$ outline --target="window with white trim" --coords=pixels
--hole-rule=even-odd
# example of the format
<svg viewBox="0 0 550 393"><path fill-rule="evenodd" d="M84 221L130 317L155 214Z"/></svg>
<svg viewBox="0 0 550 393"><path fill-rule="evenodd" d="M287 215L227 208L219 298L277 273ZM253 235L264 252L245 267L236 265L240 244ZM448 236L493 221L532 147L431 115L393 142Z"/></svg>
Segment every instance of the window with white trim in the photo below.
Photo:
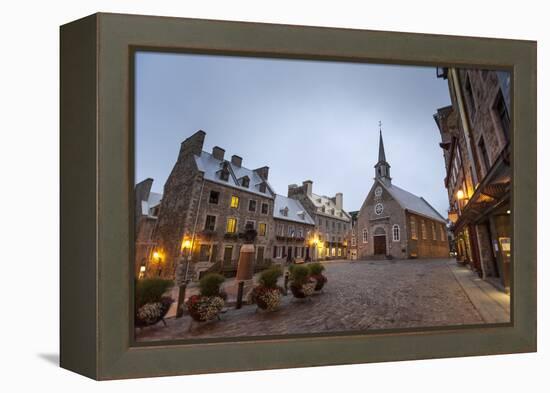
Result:
<svg viewBox="0 0 550 393"><path fill-rule="evenodd" d="M393 241L396 242L400 241L400 230L399 225L395 224L394 226L393 224L392 231L393 237Z"/></svg>
<svg viewBox="0 0 550 393"><path fill-rule="evenodd" d="M362 239L363 243L367 243L368 241L368 233L367 229L363 229L362 235Z"/></svg>

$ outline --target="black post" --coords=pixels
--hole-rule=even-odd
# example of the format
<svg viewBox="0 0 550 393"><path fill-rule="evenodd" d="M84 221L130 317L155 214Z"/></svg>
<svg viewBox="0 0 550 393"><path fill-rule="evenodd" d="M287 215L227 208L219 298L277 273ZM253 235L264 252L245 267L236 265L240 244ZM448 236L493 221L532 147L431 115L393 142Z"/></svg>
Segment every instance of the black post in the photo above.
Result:
<svg viewBox="0 0 550 393"><path fill-rule="evenodd" d="M178 298L177 307L176 318L179 318L183 316L183 308L185 299L186 289L186 285L188 285L184 282L179 288Z"/></svg>
<svg viewBox="0 0 550 393"><path fill-rule="evenodd" d="M236 309L240 309L242 306L242 301L244 285L244 281L240 281L238 284L238 291L237 296Z"/></svg>

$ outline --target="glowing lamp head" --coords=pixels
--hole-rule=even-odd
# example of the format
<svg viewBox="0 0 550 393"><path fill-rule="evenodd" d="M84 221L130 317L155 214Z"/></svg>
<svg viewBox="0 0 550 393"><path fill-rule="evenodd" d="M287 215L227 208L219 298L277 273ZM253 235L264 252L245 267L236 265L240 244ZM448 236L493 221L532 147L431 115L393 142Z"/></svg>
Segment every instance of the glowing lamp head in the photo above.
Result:
<svg viewBox="0 0 550 393"><path fill-rule="evenodd" d="M160 259L160 255L156 250L153 254L153 258L156 260L159 260Z"/></svg>
<svg viewBox="0 0 550 393"><path fill-rule="evenodd" d="M140 272L142 272L142 273L146 271L146 267L144 265L140 267Z"/></svg>
<svg viewBox="0 0 550 393"><path fill-rule="evenodd" d="M462 200L464 197L464 193L460 188L457 192L456 197L457 195L457 199Z"/></svg>
<svg viewBox="0 0 550 393"><path fill-rule="evenodd" d="M187 249L191 248L191 244L190 240L187 239L182 242L182 247L183 249Z"/></svg>

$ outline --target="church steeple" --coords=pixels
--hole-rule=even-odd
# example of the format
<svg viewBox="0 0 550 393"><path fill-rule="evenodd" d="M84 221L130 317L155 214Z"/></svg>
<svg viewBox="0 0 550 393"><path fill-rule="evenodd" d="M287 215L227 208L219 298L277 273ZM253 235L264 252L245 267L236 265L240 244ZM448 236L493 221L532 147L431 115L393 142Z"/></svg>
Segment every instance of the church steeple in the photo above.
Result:
<svg viewBox="0 0 550 393"><path fill-rule="evenodd" d="M391 166L389 164L386 160L381 128L382 123L379 122L380 131L379 138L379 148L378 161L375 167L375 179L381 180L387 184L391 184L390 170Z"/></svg>

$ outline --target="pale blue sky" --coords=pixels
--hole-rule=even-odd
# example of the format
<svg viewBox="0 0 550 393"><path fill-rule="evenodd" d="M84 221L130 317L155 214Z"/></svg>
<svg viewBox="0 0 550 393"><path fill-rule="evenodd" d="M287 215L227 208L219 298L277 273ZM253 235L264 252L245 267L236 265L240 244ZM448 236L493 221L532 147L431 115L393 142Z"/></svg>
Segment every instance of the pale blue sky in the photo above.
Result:
<svg viewBox="0 0 550 393"><path fill-rule="evenodd" d="M391 166L393 183L426 199L445 217L448 203L443 181L445 172L439 132L432 116L437 109L450 104L447 81L436 78L436 68L318 61L139 52L136 56L136 182L148 177L154 178L153 190L160 193L175 162L181 142L200 128L207 133L204 150L209 151L216 144L226 150L226 159L235 153L243 158L243 166L254 168L266 165L270 167L269 181L277 193L286 195L288 185L312 179L314 193L332 196L337 192L344 192L344 209L349 211L358 210L372 184L378 148L378 121L381 120L387 159Z"/></svg>

